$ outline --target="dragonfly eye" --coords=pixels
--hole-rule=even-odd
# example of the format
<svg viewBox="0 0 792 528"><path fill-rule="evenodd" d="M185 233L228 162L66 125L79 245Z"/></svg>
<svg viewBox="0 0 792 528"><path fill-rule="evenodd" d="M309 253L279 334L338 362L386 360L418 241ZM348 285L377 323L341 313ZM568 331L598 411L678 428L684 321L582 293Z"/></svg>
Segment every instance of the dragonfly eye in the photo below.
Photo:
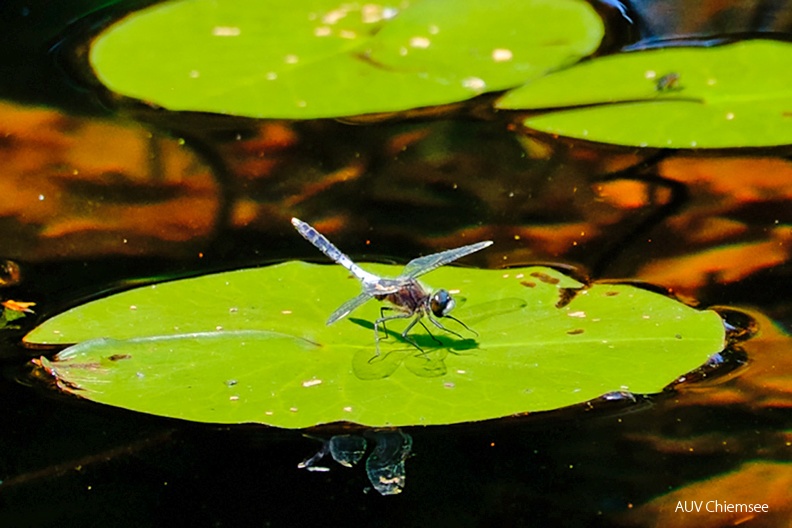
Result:
<svg viewBox="0 0 792 528"><path fill-rule="evenodd" d="M436 292L432 295L429 303L432 313L437 317L442 317L447 315L455 306L455 301L446 290L442 289Z"/></svg>

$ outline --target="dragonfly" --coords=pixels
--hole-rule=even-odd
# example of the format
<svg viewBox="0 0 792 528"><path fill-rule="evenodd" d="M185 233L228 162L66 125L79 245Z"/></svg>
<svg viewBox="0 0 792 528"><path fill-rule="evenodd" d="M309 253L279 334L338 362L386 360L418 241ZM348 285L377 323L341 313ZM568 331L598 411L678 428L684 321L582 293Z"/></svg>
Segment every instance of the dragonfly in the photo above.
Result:
<svg viewBox="0 0 792 528"><path fill-rule="evenodd" d="M461 338L460 334L444 326L438 318L450 318L472 332L463 322L449 314L457 303L447 290L440 289L430 293L418 282L417 278L442 266L492 245L493 241L484 241L414 259L409 262L397 278L385 278L366 271L356 264L316 229L297 218L292 218L291 222L299 234L332 260L346 269L361 282L362 292L357 296L344 303L329 316L326 324L330 325L342 319L372 298L389 302L390 306L383 306L380 311L380 317L374 323L376 353L379 357L379 338L380 326L387 333L385 322L397 319L412 319L401 334L401 338L423 352L420 346L408 334L415 325L420 323L433 339L437 341L423 322L424 317L438 328ZM395 314L384 315L386 311L395 311Z"/></svg>

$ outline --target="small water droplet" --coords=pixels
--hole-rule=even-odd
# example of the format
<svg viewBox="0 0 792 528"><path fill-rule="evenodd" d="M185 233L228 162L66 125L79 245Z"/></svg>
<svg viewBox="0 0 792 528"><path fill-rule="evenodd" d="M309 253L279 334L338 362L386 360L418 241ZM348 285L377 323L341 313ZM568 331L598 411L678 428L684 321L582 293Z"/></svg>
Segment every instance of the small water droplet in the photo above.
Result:
<svg viewBox="0 0 792 528"><path fill-rule="evenodd" d="M213 28L212 33L214 36L227 37L235 37L241 35L241 30L239 27L227 26L217 26Z"/></svg>
<svg viewBox="0 0 792 528"><path fill-rule="evenodd" d="M481 92L485 90L486 86L486 82L482 79L475 77L469 77L462 80L463 87L474 91Z"/></svg>
<svg viewBox="0 0 792 528"><path fill-rule="evenodd" d="M511 50L503 48L497 48L499 49L494 49L492 53L492 57L495 62L504 62L512 60L513 54Z"/></svg>
<svg viewBox="0 0 792 528"><path fill-rule="evenodd" d="M411 47L416 48L426 49L431 45L431 41L429 38L421 36L415 36L410 39L409 44Z"/></svg>
<svg viewBox="0 0 792 528"><path fill-rule="evenodd" d="M382 10L382 18L387 20L393 18L398 15L399 11L397 8L388 7Z"/></svg>

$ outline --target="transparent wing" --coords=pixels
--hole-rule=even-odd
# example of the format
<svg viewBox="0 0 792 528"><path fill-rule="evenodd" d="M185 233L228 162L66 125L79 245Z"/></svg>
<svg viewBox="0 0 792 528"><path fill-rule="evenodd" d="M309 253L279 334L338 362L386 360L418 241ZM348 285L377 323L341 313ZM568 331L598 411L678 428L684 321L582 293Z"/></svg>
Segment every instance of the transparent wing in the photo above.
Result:
<svg viewBox="0 0 792 528"><path fill-rule="evenodd" d="M367 283L363 283L363 287L364 293L373 296L382 295L386 295L398 292L400 289L404 287L407 281L401 277L395 279L385 278L380 278L377 282Z"/></svg>
<svg viewBox="0 0 792 528"><path fill-rule="evenodd" d="M331 314L326 323L328 326L339 320L345 317L354 310L372 298L371 294L364 292L345 302Z"/></svg>
<svg viewBox="0 0 792 528"><path fill-rule="evenodd" d="M470 254L481 250L493 244L493 241L483 241L477 243L417 258L409 262L401 273L400 277L416 278L439 267Z"/></svg>

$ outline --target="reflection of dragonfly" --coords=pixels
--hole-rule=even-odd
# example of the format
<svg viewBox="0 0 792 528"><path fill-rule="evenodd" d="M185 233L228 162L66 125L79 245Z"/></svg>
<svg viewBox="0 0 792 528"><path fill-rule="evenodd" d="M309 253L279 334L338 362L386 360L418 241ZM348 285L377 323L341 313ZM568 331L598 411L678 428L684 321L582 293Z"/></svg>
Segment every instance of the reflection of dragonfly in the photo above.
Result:
<svg viewBox="0 0 792 528"><path fill-rule="evenodd" d="M327 256L345 268L362 282L362 293L343 304L331 314L327 322L328 326L341 319L372 298L389 301L393 306L381 307L380 318L374 322L375 342L379 356L379 325L385 326L385 322L393 319L414 318L401 334L402 338L421 350L415 341L406 334L419 322L431 334L421 319L425 316L437 327L461 338L461 335L443 326L436 318L446 317L456 321L466 327L463 323L449 314L456 304L447 290L441 288L430 295L417 280L418 277L460 258L490 246L493 241L484 241L414 259L407 264L401 274L395 278L383 278L363 270L315 229L308 224L296 218L292 218L292 223L299 233ZM384 316L385 310L393 310L400 313L394 315Z"/></svg>

